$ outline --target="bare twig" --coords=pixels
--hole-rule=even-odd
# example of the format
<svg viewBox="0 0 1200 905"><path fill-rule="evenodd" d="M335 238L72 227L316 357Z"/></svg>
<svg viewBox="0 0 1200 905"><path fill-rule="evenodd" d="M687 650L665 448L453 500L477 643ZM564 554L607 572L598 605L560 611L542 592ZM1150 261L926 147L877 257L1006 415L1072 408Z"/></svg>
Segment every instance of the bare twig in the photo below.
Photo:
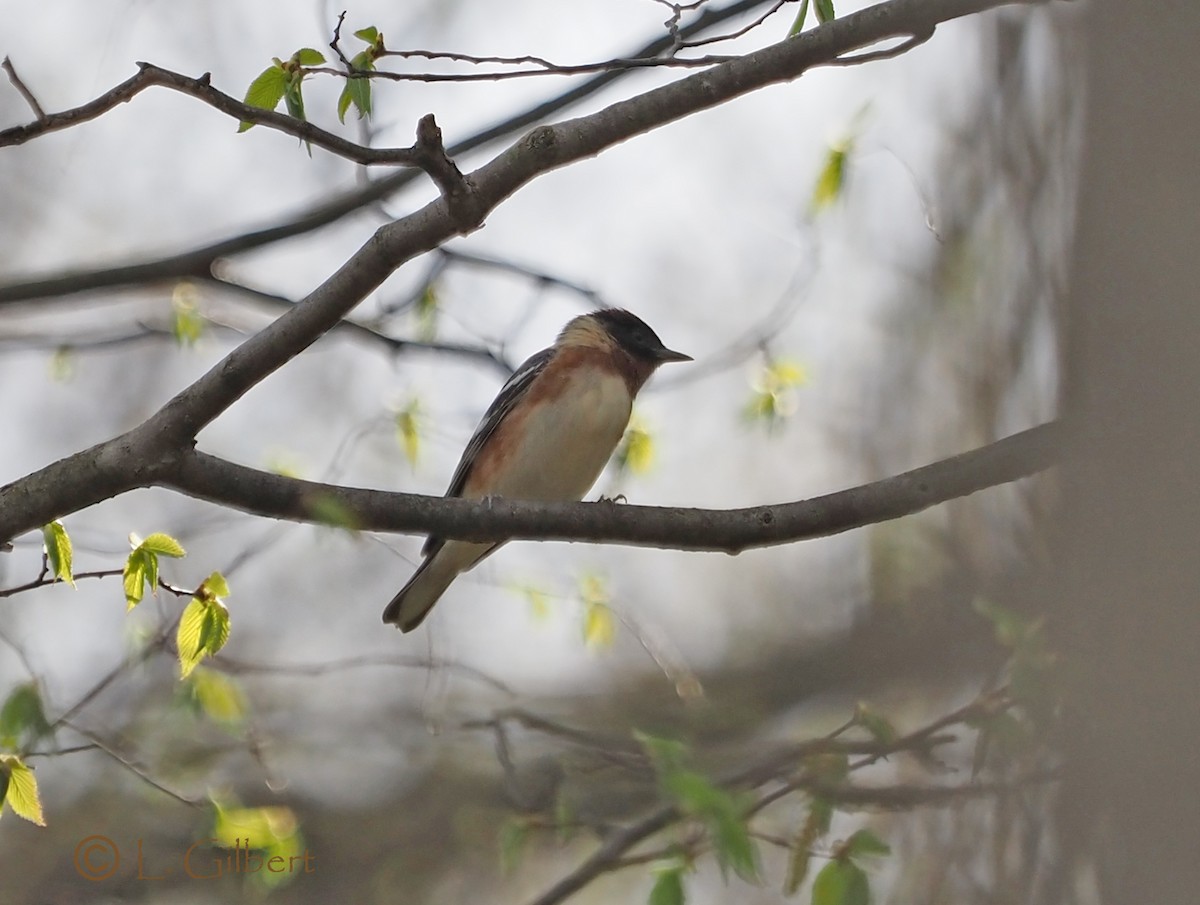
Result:
<svg viewBox="0 0 1200 905"><path fill-rule="evenodd" d="M29 105L39 121L44 120L46 115L39 102L17 73L9 57L5 56L1 65L14 87Z"/></svg>
<svg viewBox="0 0 1200 905"><path fill-rule="evenodd" d="M510 686L481 670L455 660L399 655L365 655L320 663L300 664L252 662L232 659L222 655L219 660L221 669L234 674L288 675L314 677L334 673L366 668L395 667L411 669L444 670L456 673L511 697L516 693Z"/></svg>
<svg viewBox="0 0 1200 905"><path fill-rule="evenodd" d="M64 720L59 720L73 731L90 740L94 748L102 752L119 765L143 782L181 803L194 808L202 807L204 803L200 800L189 798L164 785L152 777L141 767L125 757L94 733Z"/></svg>

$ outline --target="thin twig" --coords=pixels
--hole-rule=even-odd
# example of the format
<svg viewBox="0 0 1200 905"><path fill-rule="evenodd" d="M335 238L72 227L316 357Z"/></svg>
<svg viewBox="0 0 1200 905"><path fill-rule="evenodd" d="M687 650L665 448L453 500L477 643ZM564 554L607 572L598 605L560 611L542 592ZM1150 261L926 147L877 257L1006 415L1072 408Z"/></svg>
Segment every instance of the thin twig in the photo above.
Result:
<svg viewBox="0 0 1200 905"><path fill-rule="evenodd" d="M10 81L29 105L39 121L46 119L46 113L36 98L17 73L7 54L0 65L8 75Z"/></svg>

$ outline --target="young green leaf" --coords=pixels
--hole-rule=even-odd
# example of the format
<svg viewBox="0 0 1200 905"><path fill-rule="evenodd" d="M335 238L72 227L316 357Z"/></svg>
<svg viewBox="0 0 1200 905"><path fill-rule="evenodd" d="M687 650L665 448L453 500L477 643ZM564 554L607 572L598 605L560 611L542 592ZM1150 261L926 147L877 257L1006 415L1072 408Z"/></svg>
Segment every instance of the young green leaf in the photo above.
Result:
<svg viewBox="0 0 1200 905"><path fill-rule="evenodd" d="M380 34L377 28L370 26L354 32L354 36L371 45L376 45L380 40Z"/></svg>
<svg viewBox="0 0 1200 905"><path fill-rule="evenodd" d="M887 719L877 712L873 710L864 702L859 702L856 707L854 718L856 722L870 733L877 742L885 745L889 745L897 739L895 729Z"/></svg>
<svg viewBox="0 0 1200 905"><path fill-rule="evenodd" d="M642 420L635 414L629 424L616 451L614 458L618 471L640 475L649 471L653 464L655 453L654 438Z"/></svg>
<svg viewBox="0 0 1200 905"><path fill-rule="evenodd" d="M662 776L663 787L677 803L681 811L705 821L722 873L730 869L747 881L756 882L759 875L757 850L749 834L744 817L744 808L729 792L715 785L705 776L692 770L676 769Z"/></svg>
<svg viewBox="0 0 1200 905"><path fill-rule="evenodd" d="M835 14L833 0L814 0L814 6L817 17L820 23L826 23L834 20Z"/></svg>
<svg viewBox="0 0 1200 905"><path fill-rule="evenodd" d="M529 838L530 825L526 820L519 818L512 818L505 822L500 829L498 839L500 850L501 871L506 874L511 874L519 864Z"/></svg>
<svg viewBox="0 0 1200 905"><path fill-rule="evenodd" d="M215 655L227 641L230 629L229 610L216 598L204 599L197 596L190 601L182 614L176 639L182 679L186 679L205 657Z"/></svg>
<svg viewBox="0 0 1200 905"><path fill-rule="evenodd" d="M832 815L832 807L827 798L817 798L812 801L805 821L792 844L787 874L785 880L783 891L786 896L794 895L805 880L810 866L812 848L816 841L828 832Z"/></svg>
<svg viewBox="0 0 1200 905"><path fill-rule="evenodd" d="M418 399L413 398L394 415L398 438L410 465L415 466L420 452L420 404Z"/></svg>
<svg viewBox="0 0 1200 905"><path fill-rule="evenodd" d="M230 677L215 670L202 667L195 667L187 679L189 690L196 705L205 716L217 723L228 728L235 728L242 724L248 711L247 701L239 685Z"/></svg>
<svg viewBox="0 0 1200 905"><path fill-rule="evenodd" d="M732 869L738 876L749 882L759 882L759 865L757 849L750 835L745 821L739 813L722 810L709 817L709 829L718 861L723 873L728 869Z"/></svg>
<svg viewBox="0 0 1200 905"><path fill-rule="evenodd" d="M817 875L814 881L812 895L812 905L869 905L870 894L868 878L862 868L848 860L832 860Z"/></svg>
<svg viewBox="0 0 1200 905"><path fill-rule="evenodd" d="M656 879L648 898L648 905L684 905L685 897L682 875L684 869L683 865L676 864L664 869L658 870Z"/></svg>
<svg viewBox="0 0 1200 905"><path fill-rule="evenodd" d="M16 815L39 826L45 826L44 818L36 779L33 772L18 756L0 756L0 773L7 774L7 786L4 797L3 803L8 805Z"/></svg>
<svg viewBox="0 0 1200 905"><path fill-rule="evenodd" d="M596 649L608 648L614 643L616 632L616 623L610 608L603 604L588 604L585 609L583 632L584 641L587 646Z"/></svg>
<svg viewBox="0 0 1200 905"><path fill-rule="evenodd" d="M227 582L223 575L219 571L215 571L203 581L196 595L204 599L216 598L223 599L229 596L230 592Z"/></svg>
<svg viewBox="0 0 1200 905"><path fill-rule="evenodd" d="M172 294L172 306L173 314L172 331L177 344L182 347L191 347L202 337L206 323L205 318L199 313L196 302L197 294L189 282L183 280Z"/></svg>
<svg viewBox="0 0 1200 905"><path fill-rule="evenodd" d="M275 110L287 90L289 77L280 60L276 61L251 82L244 99L247 105L271 111ZM243 132L253 127L255 123L242 121L237 132Z"/></svg>
<svg viewBox="0 0 1200 905"><path fill-rule="evenodd" d="M371 79L366 77L349 77L347 81L346 89L352 102L358 111L359 118L369 118L372 112ZM370 54L365 52L358 55L351 61L356 69L367 72L374 71L375 67L374 61Z"/></svg>
<svg viewBox="0 0 1200 905"><path fill-rule="evenodd" d="M151 534L137 545L142 549L159 555L163 555L175 558L181 558L185 556L186 552L180 543L174 538L164 533L157 532Z"/></svg>
<svg viewBox="0 0 1200 905"><path fill-rule="evenodd" d="M830 147L814 188L810 204L811 209L815 214L827 208L841 196L845 181L850 143L847 141Z"/></svg>
<svg viewBox="0 0 1200 905"><path fill-rule="evenodd" d="M809 8L809 0L802 0L799 11L788 33L789 38L801 32L806 20Z"/></svg>
<svg viewBox="0 0 1200 905"><path fill-rule="evenodd" d="M514 591L524 597L529 607L530 612L535 620L545 620L550 614L549 594L543 589L529 585L513 586Z"/></svg>
<svg viewBox="0 0 1200 905"><path fill-rule="evenodd" d="M39 739L50 732L51 728L45 714L39 687L33 680L16 686L10 693L0 710L0 746L10 749L27 748L31 746Z"/></svg>
<svg viewBox="0 0 1200 905"><path fill-rule="evenodd" d="M800 363L785 359L774 359L765 363L762 369L752 382L753 397L743 410L744 417L749 421L763 421L769 430L794 413L797 407L794 391L808 381L807 373Z"/></svg>
<svg viewBox="0 0 1200 905"><path fill-rule="evenodd" d="M347 76L337 107L339 120L344 123L346 113L352 102L358 111L358 118L370 117L371 111L371 82L370 78ZM365 51L354 56L351 60L351 66L356 70L369 72L376 68L371 52Z"/></svg>
<svg viewBox="0 0 1200 905"><path fill-rule="evenodd" d="M326 62L325 56L318 50L311 48L303 48L295 52L292 58L295 62L302 66L315 66L320 65Z"/></svg>
<svg viewBox="0 0 1200 905"><path fill-rule="evenodd" d="M289 74L284 96L285 104L288 114L298 120L305 121L306 117L302 92L304 72L297 70Z"/></svg>
<svg viewBox="0 0 1200 905"><path fill-rule="evenodd" d="M580 593L584 606L583 636L586 645L593 648L605 648L611 646L616 636L616 619L609 603L610 599L607 587L602 579L595 575L585 575L580 582Z"/></svg>
<svg viewBox="0 0 1200 905"><path fill-rule="evenodd" d="M73 554L71 541L61 521L56 520L43 527L44 545L50 572L57 579L65 581L74 587L75 583L72 572L72 562Z"/></svg>
<svg viewBox="0 0 1200 905"><path fill-rule="evenodd" d="M439 317L441 309L441 299L439 291L439 283L435 280L431 280L425 284L415 302L415 312L417 320L417 334L422 341L430 342L436 339L439 325Z"/></svg>
<svg viewBox="0 0 1200 905"><path fill-rule="evenodd" d="M328 527L341 528L353 533L358 531L358 518L349 508L333 497L322 494L315 494L307 500L310 515L316 521Z"/></svg>
<svg viewBox="0 0 1200 905"><path fill-rule="evenodd" d="M281 806L270 806L255 808L225 807L214 800L214 822L211 839L218 847L261 851L263 864L270 864L272 858L281 858L283 863L291 865L294 859L304 859L307 868L307 856L304 852L304 842L295 813L289 808ZM299 872L290 869L274 872L265 869L251 874L252 881L269 889L290 881Z"/></svg>
<svg viewBox="0 0 1200 905"><path fill-rule="evenodd" d="M56 348L50 359L48 368L51 379L63 384L73 378L75 370L74 364L75 360L74 352L71 347L63 345Z"/></svg>
<svg viewBox="0 0 1200 905"><path fill-rule="evenodd" d="M883 855L890 854L890 847L870 830L865 828L856 830L844 844L842 848L847 857L853 858L865 855Z"/></svg>
<svg viewBox="0 0 1200 905"><path fill-rule="evenodd" d="M664 776L680 769L687 757L689 749L686 743L678 740L655 736L635 729L632 734L636 740L645 750L656 771Z"/></svg>
<svg viewBox="0 0 1200 905"><path fill-rule="evenodd" d="M143 598L147 581L148 561L157 562L153 554L139 548L133 550L128 557L123 570L123 586L128 610L140 603Z"/></svg>

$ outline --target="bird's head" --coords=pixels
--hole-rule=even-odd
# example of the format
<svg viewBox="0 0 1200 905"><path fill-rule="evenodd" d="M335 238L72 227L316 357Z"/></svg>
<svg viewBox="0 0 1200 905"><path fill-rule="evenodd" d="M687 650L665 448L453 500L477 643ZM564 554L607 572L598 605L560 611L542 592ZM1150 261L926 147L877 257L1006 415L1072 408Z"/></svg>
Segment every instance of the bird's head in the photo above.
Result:
<svg viewBox="0 0 1200 905"><path fill-rule="evenodd" d="M607 308L574 318L565 327L559 337L558 344L564 346L600 347L621 352L649 371L653 370L663 363L689 361L693 360L690 356L667 348L653 330L637 316L623 309Z"/></svg>

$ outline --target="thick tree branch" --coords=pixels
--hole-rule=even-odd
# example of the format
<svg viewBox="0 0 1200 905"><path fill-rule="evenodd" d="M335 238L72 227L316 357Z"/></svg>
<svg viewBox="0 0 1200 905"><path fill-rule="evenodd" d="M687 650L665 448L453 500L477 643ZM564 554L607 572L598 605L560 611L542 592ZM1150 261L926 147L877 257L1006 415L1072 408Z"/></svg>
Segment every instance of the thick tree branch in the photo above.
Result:
<svg viewBox="0 0 1200 905"><path fill-rule="evenodd" d="M610 503L540 503L498 500L483 502L349 488L309 482L248 468L197 452L184 456L179 468L168 471L157 483L198 498L261 515L307 522L327 522L333 512L345 518L347 526L368 530L420 533L477 541L510 538L598 542L729 553L826 536L914 513L939 503L1034 474L1054 464L1057 454L1058 425L1052 423L1036 427L976 450L879 481L803 501L729 510L712 510L621 505Z"/></svg>
<svg viewBox="0 0 1200 905"><path fill-rule="evenodd" d="M833 64L848 54L889 38L927 34L938 22L1014 2L1010 0L890 0L706 71L616 103L596 113L552 126L541 126L463 180L455 195L442 197L410 215L380 228L344 265L296 307L243 343L136 429L0 489L0 540L34 529L62 515L136 487L193 484L199 491L205 468L214 469L212 458L188 454L199 432L259 382L316 341L400 265L471 228L508 197L539 175L598 153L629 138L768 85L793 80L815 66ZM395 524L380 524L387 530L437 531L445 536L483 538L481 524L498 536L542 537L546 519L562 529L558 537L581 538L590 533L571 526L569 513L510 503L495 508L511 507L511 523L502 525L476 512L477 525L442 532L440 520L447 517L414 498ZM685 549L736 549L794 539L797 527L778 528L777 517L802 518L798 510L740 510L736 529L720 545L686 538ZM607 518L627 532L610 538L645 544L676 542L676 524L658 522L643 512L639 523L612 506ZM832 514L849 528L866 522L849 510ZM443 501L444 512L452 513L456 501ZM923 484L907 488L923 499ZM911 501L895 512L915 511ZM815 501L791 506L812 507ZM935 501L914 504L918 509Z"/></svg>

